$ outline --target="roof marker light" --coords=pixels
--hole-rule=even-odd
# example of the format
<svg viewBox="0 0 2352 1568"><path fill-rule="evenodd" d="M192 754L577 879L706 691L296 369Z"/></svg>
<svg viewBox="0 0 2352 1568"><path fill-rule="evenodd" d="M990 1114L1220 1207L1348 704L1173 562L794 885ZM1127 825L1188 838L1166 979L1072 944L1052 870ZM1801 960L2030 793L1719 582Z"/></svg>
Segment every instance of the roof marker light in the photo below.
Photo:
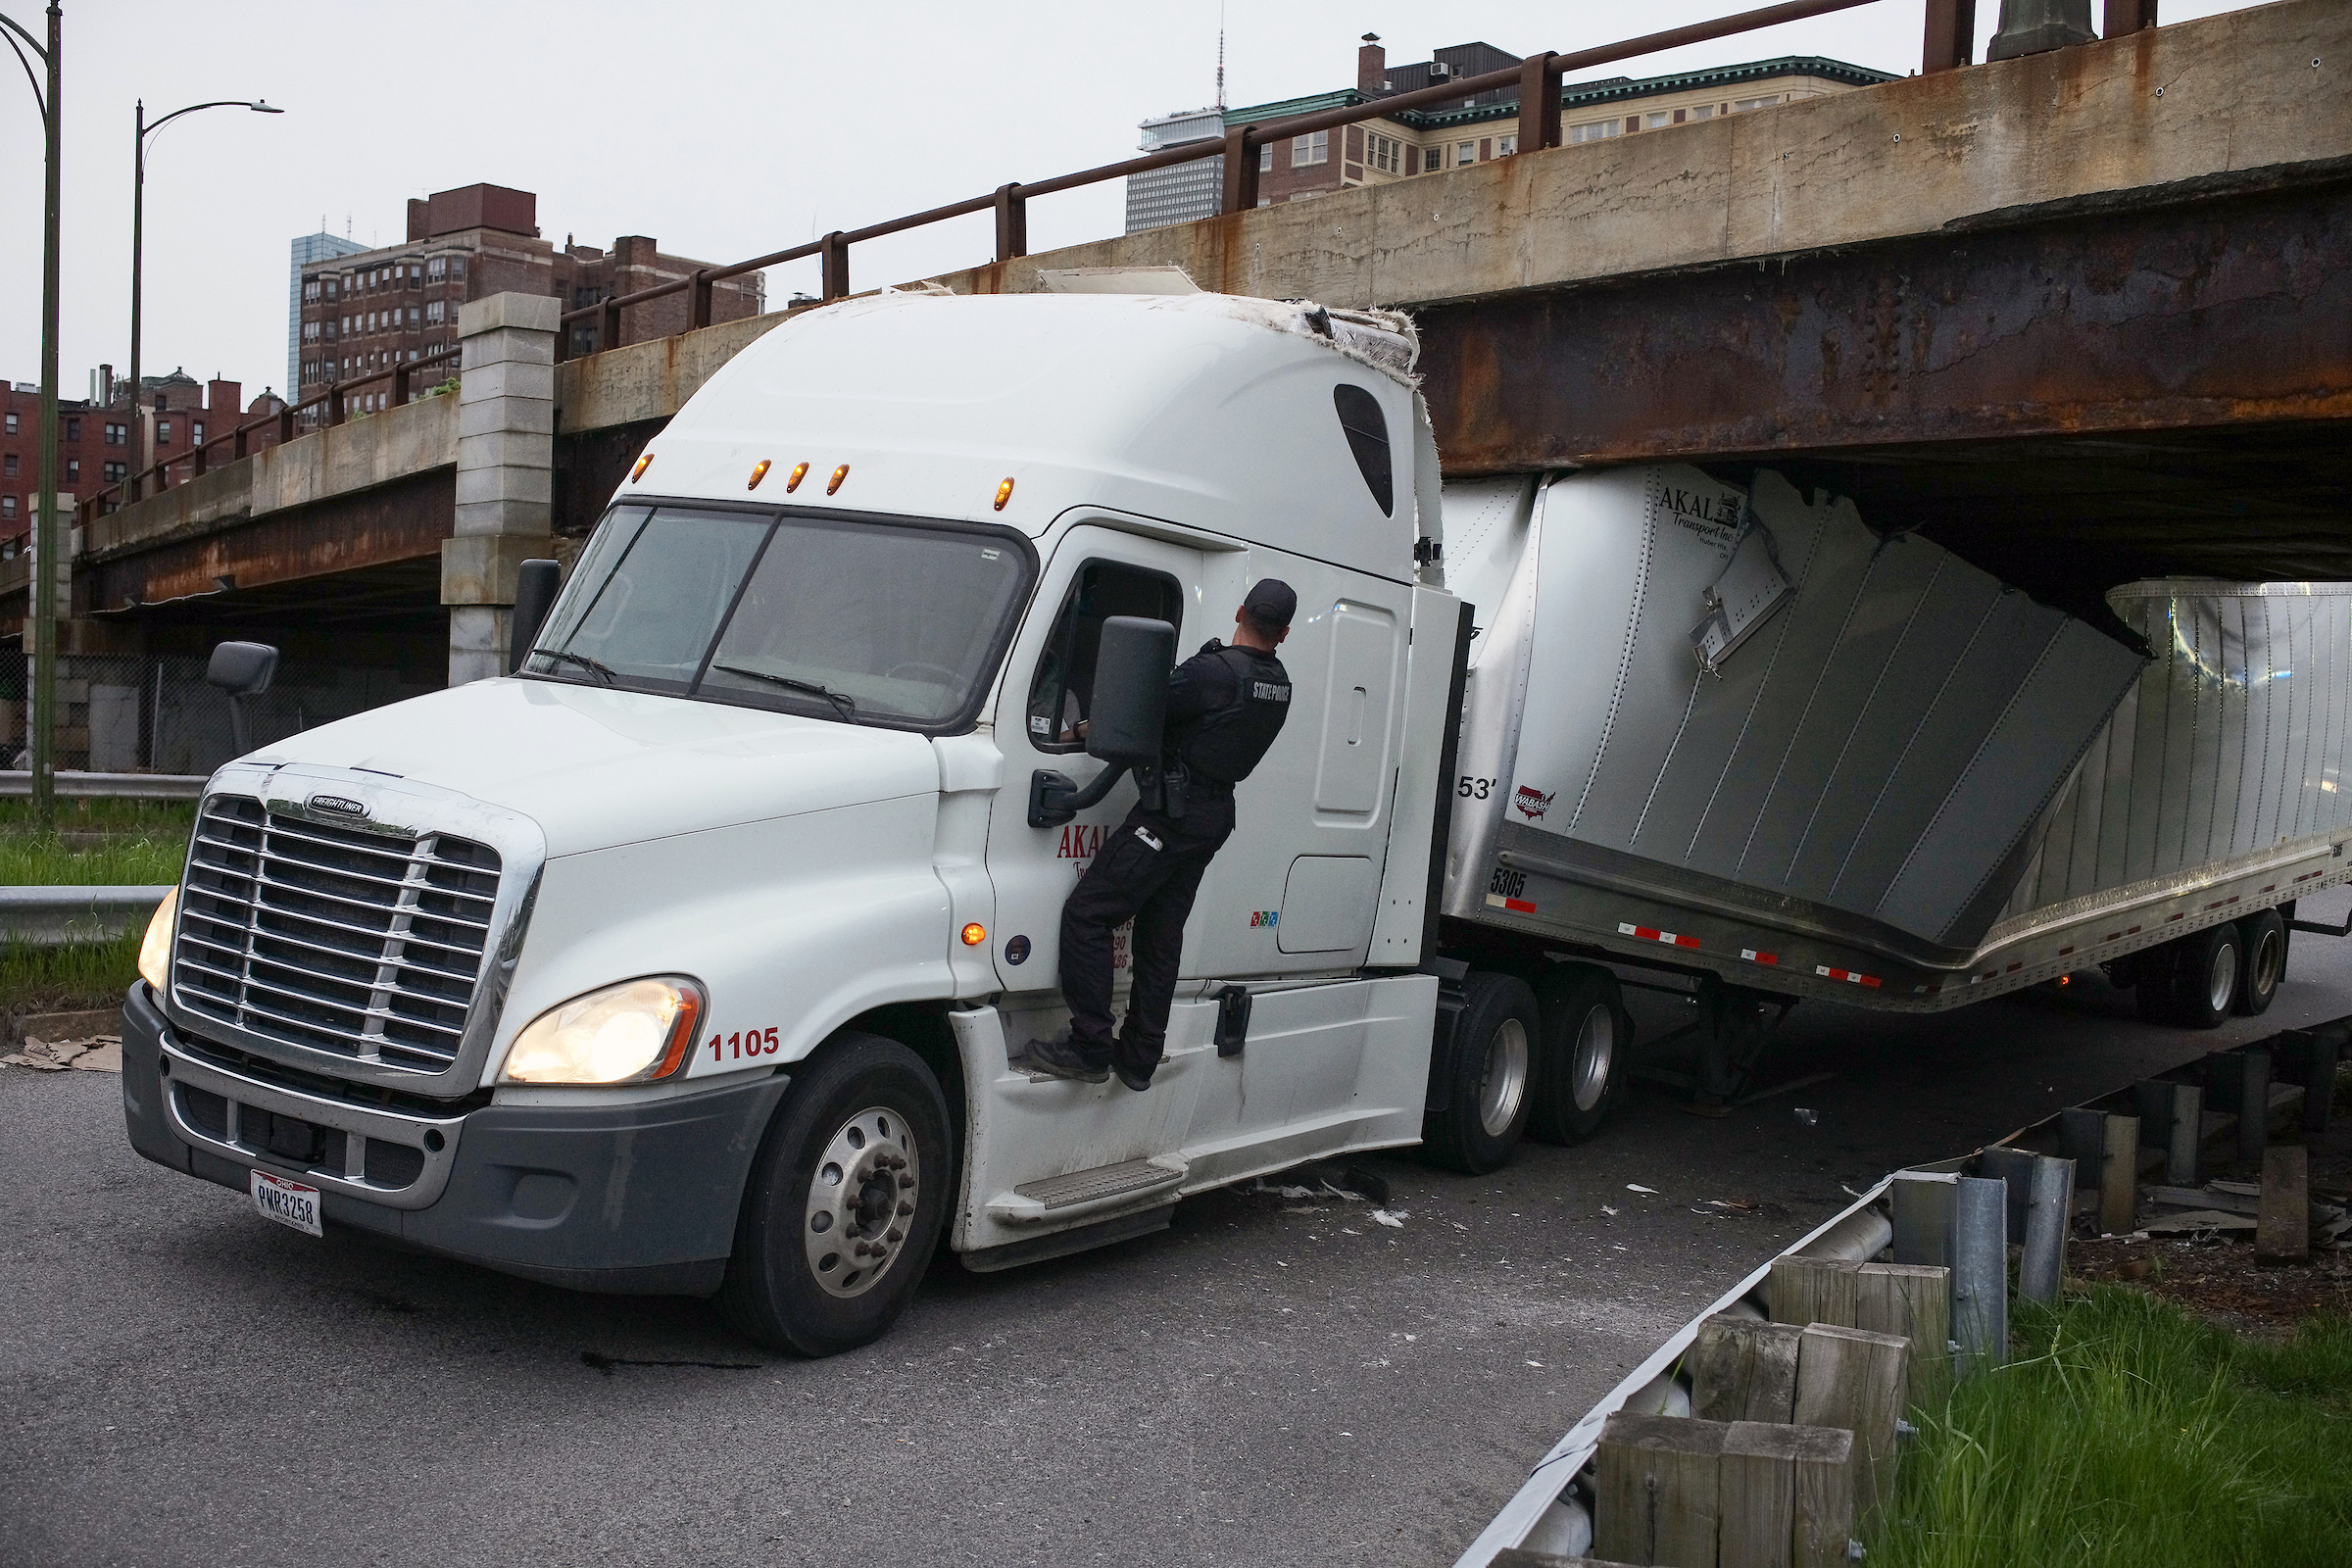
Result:
<svg viewBox="0 0 2352 1568"><path fill-rule="evenodd" d="M849 470L849 466L845 464L835 469L827 485L826 494L830 496L839 490Z"/></svg>
<svg viewBox="0 0 2352 1568"><path fill-rule="evenodd" d="M985 927L976 921L963 926L960 933L962 944L971 947L977 947L986 941L987 933Z"/></svg>
<svg viewBox="0 0 2352 1568"><path fill-rule="evenodd" d="M630 475L630 482L637 482L644 474L654 460L654 455L649 452L641 456L634 466Z"/></svg>
<svg viewBox="0 0 2352 1568"><path fill-rule="evenodd" d="M1004 509L1014 489L1014 478L1006 477L1000 484L997 490L993 509L1001 513Z"/></svg>
<svg viewBox="0 0 2352 1568"><path fill-rule="evenodd" d="M770 460L761 459L752 469L747 485L747 490L757 489L771 466Z"/></svg>
<svg viewBox="0 0 2352 1568"><path fill-rule="evenodd" d="M787 494L795 491L808 471L809 465L805 461L796 465L789 475L787 485Z"/></svg>

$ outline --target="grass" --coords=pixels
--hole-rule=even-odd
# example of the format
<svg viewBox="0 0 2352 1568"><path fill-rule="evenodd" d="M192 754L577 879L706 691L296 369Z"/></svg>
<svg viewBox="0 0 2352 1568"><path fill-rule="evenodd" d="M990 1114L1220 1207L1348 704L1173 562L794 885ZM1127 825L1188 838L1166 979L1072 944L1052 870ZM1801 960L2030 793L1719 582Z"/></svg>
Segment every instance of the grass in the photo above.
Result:
<svg viewBox="0 0 2352 1568"><path fill-rule="evenodd" d="M111 943L33 948L15 944L0 945L0 1013L21 1014L99 1008L119 1004L136 975L136 963L144 926Z"/></svg>
<svg viewBox="0 0 2352 1568"><path fill-rule="evenodd" d="M138 801L60 801L53 828L38 827L25 801L0 802L0 886L97 885L162 886L178 880L194 813L193 804Z"/></svg>
<svg viewBox="0 0 2352 1568"><path fill-rule="evenodd" d="M2057 1310L2018 1302L2013 1363L1961 1384L1942 1410L1915 1412L1923 1433L1905 1455L1895 1510L1869 1547L1871 1568L2205 1568L2352 1564L2352 1318L2310 1319L2285 1344L2250 1344L2147 1294L2102 1286Z"/></svg>
<svg viewBox="0 0 2352 1568"><path fill-rule="evenodd" d="M37 827L28 801L0 801L0 886L159 886L178 881L194 813L193 803L101 800L60 800L52 828ZM118 1004L133 978L144 921L117 941L60 947L32 947L0 941L0 1013L18 1014L104 1007Z"/></svg>

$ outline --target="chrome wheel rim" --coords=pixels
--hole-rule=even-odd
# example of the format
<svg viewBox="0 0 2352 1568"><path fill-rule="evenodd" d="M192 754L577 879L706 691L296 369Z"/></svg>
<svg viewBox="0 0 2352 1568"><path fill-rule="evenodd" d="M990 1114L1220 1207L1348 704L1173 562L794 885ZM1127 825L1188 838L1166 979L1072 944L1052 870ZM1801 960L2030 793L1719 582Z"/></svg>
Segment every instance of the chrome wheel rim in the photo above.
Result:
<svg viewBox="0 0 2352 1568"><path fill-rule="evenodd" d="M1572 1055L1571 1088L1573 1102L1580 1112L1591 1112L1603 1098L1611 1075L1615 1046L1613 1011L1604 1004L1596 1004L1588 1010L1580 1026Z"/></svg>
<svg viewBox="0 0 2352 1568"><path fill-rule="evenodd" d="M2277 985L2280 968L2281 935L2278 930L2265 929L2262 934L2255 953L2250 972L2251 988L2257 997L2267 994Z"/></svg>
<svg viewBox="0 0 2352 1568"><path fill-rule="evenodd" d="M848 1118L828 1141L811 1177L803 1227L806 1254L812 1278L829 1294L846 1299L866 1294L899 1262L920 1194L919 1152L902 1115L889 1107L871 1106Z"/></svg>
<svg viewBox="0 0 2352 1568"><path fill-rule="evenodd" d="M1496 1028L1488 1045L1479 1104L1481 1124L1488 1137L1498 1137L1506 1133L1517 1116L1525 1092L1529 1054L1528 1035L1523 1023L1518 1018L1507 1018Z"/></svg>
<svg viewBox="0 0 2352 1568"><path fill-rule="evenodd" d="M2225 1011L2230 1007L2235 993L2239 961L2238 948L2235 944L2223 943L2217 946L2209 973L2209 1007L2216 1012Z"/></svg>

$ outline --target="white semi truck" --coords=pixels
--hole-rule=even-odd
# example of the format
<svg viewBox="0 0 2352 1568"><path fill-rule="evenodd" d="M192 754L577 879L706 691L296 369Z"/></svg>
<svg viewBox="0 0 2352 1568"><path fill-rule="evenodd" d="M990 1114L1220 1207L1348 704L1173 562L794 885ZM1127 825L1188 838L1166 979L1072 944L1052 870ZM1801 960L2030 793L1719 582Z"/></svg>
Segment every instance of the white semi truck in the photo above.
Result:
<svg viewBox="0 0 2352 1568"><path fill-rule="evenodd" d="M1623 985L1678 990L1691 1006L1695 1091L1720 1099L1754 1062L1771 1009L1811 995L1911 1011L1957 1005L2098 963L2138 986L2153 1015L2190 1024L2269 1003L2296 897L2352 875L2340 760L2352 722L2352 601L2332 585L2157 584L2118 590L2106 631L2035 603L1923 539L1872 532L1847 502L1674 466L1478 481L1445 490L1402 318L1191 293L864 298L795 316L729 362L647 448L553 599L553 564L527 570L511 677L477 682L267 744L210 781L178 891L156 915L127 1005L123 1089L130 1141L151 1159L247 1193L265 1216L318 1234L329 1223L581 1290L710 1295L753 1339L820 1355L872 1340L903 1310L943 1237L970 1268L998 1269L1156 1230L1183 1196L1335 1153L1415 1144L1471 1172L1500 1165L1521 1136L1583 1138L1609 1112L1633 1056ZM1148 1093L1030 1074L1024 1050L1060 1026L1055 936L1063 898L1134 795L1115 770L1156 754L1147 715L1172 654L1226 631L1250 582L1271 574L1296 587L1295 706L1194 906L1164 1063Z"/></svg>

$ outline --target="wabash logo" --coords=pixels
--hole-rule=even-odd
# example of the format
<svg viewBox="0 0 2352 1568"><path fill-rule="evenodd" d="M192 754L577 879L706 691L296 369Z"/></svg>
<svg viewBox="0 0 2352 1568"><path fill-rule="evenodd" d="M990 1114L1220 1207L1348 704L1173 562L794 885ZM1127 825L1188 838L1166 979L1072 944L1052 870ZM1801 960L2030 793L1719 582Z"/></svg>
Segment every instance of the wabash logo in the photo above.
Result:
<svg viewBox="0 0 2352 1568"><path fill-rule="evenodd" d="M1513 804L1517 810L1531 820L1543 818L1558 792L1544 793L1527 786L1519 786L1516 791Z"/></svg>

